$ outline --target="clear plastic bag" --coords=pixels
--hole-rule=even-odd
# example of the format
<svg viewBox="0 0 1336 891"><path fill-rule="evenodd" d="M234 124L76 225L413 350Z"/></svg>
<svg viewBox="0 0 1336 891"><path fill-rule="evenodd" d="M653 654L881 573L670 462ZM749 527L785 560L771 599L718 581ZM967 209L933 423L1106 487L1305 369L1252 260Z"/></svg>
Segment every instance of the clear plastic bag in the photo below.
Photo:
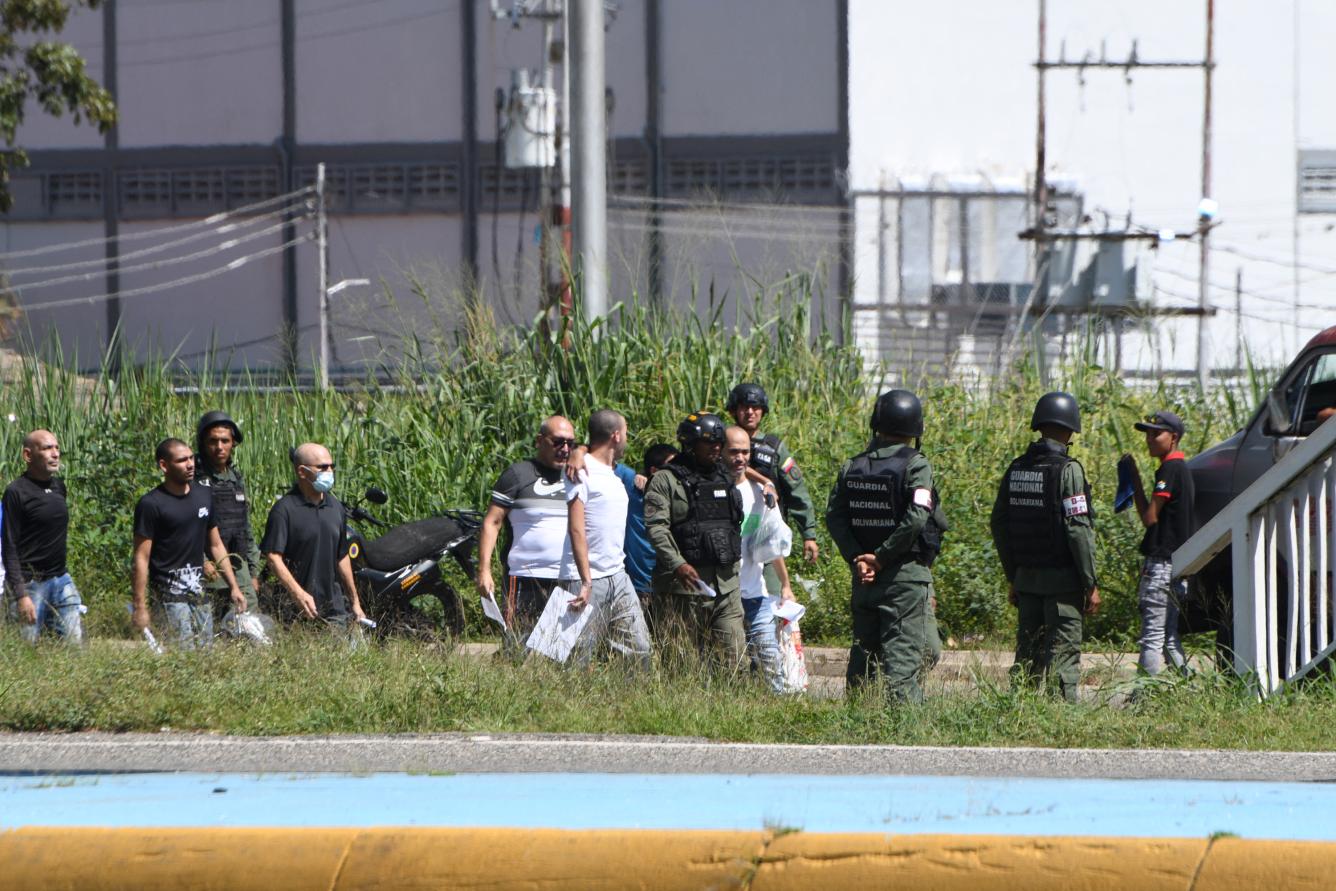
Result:
<svg viewBox="0 0 1336 891"><path fill-rule="evenodd" d="M802 639L798 621L791 622L780 619L778 631L779 641L782 658L783 673L782 677L784 692L794 694L806 692L810 683L804 657Z"/></svg>
<svg viewBox="0 0 1336 891"><path fill-rule="evenodd" d="M793 538L792 531L784 519L780 508L765 508L759 526L751 544L749 558L752 563L765 564L781 557L788 557L792 550Z"/></svg>

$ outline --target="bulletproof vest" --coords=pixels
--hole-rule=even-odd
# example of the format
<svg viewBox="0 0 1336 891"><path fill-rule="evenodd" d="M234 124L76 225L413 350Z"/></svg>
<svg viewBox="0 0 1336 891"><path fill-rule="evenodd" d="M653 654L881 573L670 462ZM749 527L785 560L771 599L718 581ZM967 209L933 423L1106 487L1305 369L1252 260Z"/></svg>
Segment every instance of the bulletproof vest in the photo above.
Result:
<svg viewBox="0 0 1336 891"><path fill-rule="evenodd" d="M197 474L196 482L209 488L213 496L213 513L223 545L229 553L236 554L245 560L249 534L248 507L245 486L240 471L236 471L237 480L221 479L213 475L204 459L197 457L197 467L203 470Z"/></svg>
<svg viewBox="0 0 1336 891"><path fill-rule="evenodd" d="M778 448L780 444L780 437L770 434L765 436L752 439L750 466L765 476L774 483L778 484L780 474L779 455Z"/></svg>
<svg viewBox="0 0 1336 891"><path fill-rule="evenodd" d="M1005 499L1009 547L1016 566L1038 568L1070 568L1076 565L1066 541L1060 487L1063 470L1073 459L1066 454L1041 440L1032 444L1025 454L1014 460L1004 476L1002 484Z"/></svg>
<svg viewBox="0 0 1336 891"><path fill-rule="evenodd" d="M864 551L870 553L882 546L903 520L908 509L910 496L907 483L907 466L919 453L915 448L903 447L887 457L874 457L873 453L879 446L854 457L842 478L841 493L855 539ZM910 553L915 561L930 565L940 551L942 534L947 526L936 490L932 494L934 507Z"/></svg>
<svg viewBox="0 0 1336 891"><path fill-rule="evenodd" d="M721 467L717 466L705 474L684 462L675 461L666 466L682 484L687 494L688 508L686 518L671 525L671 532L684 559L694 567L730 565L740 561L742 553L741 525L743 516L741 495Z"/></svg>

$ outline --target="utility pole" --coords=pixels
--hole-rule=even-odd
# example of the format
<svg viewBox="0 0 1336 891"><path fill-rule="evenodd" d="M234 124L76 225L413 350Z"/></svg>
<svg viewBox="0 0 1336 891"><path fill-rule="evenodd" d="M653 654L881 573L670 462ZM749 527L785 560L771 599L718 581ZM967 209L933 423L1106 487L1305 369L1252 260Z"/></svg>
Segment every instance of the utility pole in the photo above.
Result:
<svg viewBox="0 0 1336 891"><path fill-rule="evenodd" d="M328 252L326 206L326 182L325 163L317 163L315 190L316 203L315 230L317 248L318 316L318 359L317 384L322 391L329 388L329 325Z"/></svg>
<svg viewBox="0 0 1336 891"><path fill-rule="evenodd" d="M1214 202L1210 200L1211 180L1212 111L1212 76L1214 65L1214 0L1206 0L1206 37L1205 54L1203 60L1141 60L1135 39L1125 59L1109 59L1102 48L1098 59L1087 53L1079 60L1067 60L1064 48L1058 60L1050 61L1046 56L1046 0L1038 0L1038 58L1035 64L1038 75L1038 103L1036 137L1036 180L1034 188L1034 220L1031 227L1020 234L1020 238L1035 240L1036 290L1047 287L1052 246L1056 241L1079 240L1109 241L1154 240L1160 237L1157 232L1126 230L1105 232L1059 231L1048 225L1047 215L1045 73L1050 70L1074 70L1082 80L1087 71L1121 71L1130 84L1133 69L1201 69L1204 75L1204 104L1201 161L1201 199L1196 230L1189 233L1172 232L1172 238L1197 238L1200 247L1199 268L1199 304L1194 314L1198 316L1197 345L1198 376L1203 386L1209 381L1210 365L1207 349L1207 317L1214 315L1209 296L1209 233L1214 224ZM1033 293L1021 318L1025 318L1035 297Z"/></svg>
<svg viewBox="0 0 1336 891"><path fill-rule="evenodd" d="M581 294L586 318L593 321L607 314L607 194L605 138L606 126L603 0L567 0L571 71L572 201L575 270L581 284Z"/></svg>
<svg viewBox="0 0 1336 891"><path fill-rule="evenodd" d="M1210 305L1209 282L1209 237L1213 222L1209 216L1202 213L1199 217L1199 305L1203 313L1198 319L1197 330L1197 357L1199 382L1204 392L1210 380L1210 366L1207 338L1207 311ZM1203 68L1204 84L1204 102L1202 140L1201 183L1201 197L1203 202L1209 201L1211 193L1212 107L1212 79L1214 63L1213 44L1214 0L1206 0L1206 29L1205 56Z"/></svg>

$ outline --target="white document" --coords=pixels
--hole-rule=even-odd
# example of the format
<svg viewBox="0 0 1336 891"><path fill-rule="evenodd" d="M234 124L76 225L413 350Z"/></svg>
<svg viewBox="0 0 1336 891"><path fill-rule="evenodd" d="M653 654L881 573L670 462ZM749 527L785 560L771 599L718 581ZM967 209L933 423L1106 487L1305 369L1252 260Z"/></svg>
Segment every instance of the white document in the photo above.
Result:
<svg viewBox="0 0 1336 891"><path fill-rule="evenodd" d="M530 649L557 662L565 662L569 657L576 641L587 625L595 610L594 604L590 603L578 610L573 610L568 606L578 595L559 587L554 589L526 645Z"/></svg>
<svg viewBox="0 0 1336 891"><path fill-rule="evenodd" d="M497 623L503 630L507 630L507 626L503 615L497 603L491 596L480 596L482 608L485 617Z"/></svg>
<svg viewBox="0 0 1336 891"><path fill-rule="evenodd" d="M780 598L770 597L773 615L777 618L789 622L797 622L805 615L806 607L796 601L783 602Z"/></svg>
<svg viewBox="0 0 1336 891"><path fill-rule="evenodd" d="M698 578L696 584L699 591L706 596L712 598L718 598L718 592L713 588L701 579Z"/></svg>

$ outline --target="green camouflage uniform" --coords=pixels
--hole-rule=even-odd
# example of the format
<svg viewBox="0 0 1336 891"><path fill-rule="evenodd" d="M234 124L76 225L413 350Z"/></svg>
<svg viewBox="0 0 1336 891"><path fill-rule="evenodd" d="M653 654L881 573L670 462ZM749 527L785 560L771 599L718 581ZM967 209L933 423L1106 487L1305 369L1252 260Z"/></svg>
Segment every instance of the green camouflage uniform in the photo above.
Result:
<svg viewBox="0 0 1336 891"><path fill-rule="evenodd" d="M687 519L690 508L687 490L672 472L657 472L651 479L645 491L644 512L646 534L656 554L652 590L656 611L666 623L683 626L700 650L714 649L729 669L740 666L745 654L746 641L737 564L722 566L694 566L701 579L715 590L719 596L712 598L694 590L689 590L679 582L674 573L685 561L671 532L671 527Z"/></svg>
<svg viewBox="0 0 1336 891"><path fill-rule="evenodd" d="M936 625L928 602L932 578L930 568L913 557L910 553L933 512L909 499L904 518L875 553L882 567L871 584L864 585L854 576L852 583L853 642L846 679L851 689L867 682L872 673L883 675L890 700L922 701L921 677L933 660ZM834 543L848 564L865 551L856 539L841 493L845 476L851 462L844 463L827 503L826 524ZM933 488L932 470L929 461L919 453L906 466L906 489ZM907 445L882 443L870 455L875 459L889 457Z"/></svg>
<svg viewBox="0 0 1336 891"><path fill-rule="evenodd" d="M1089 506L1087 513L1064 518L1065 537L1076 567L1019 567L1014 564L1009 545L1004 477L992 512L990 524L993 540L1007 579L1016 590L1018 615L1017 645L1012 673L1014 682L1038 683L1048 673L1056 674L1064 698L1075 703L1080 681L1080 658L1086 593L1097 586L1094 559L1095 544L1093 506ZM1086 479L1081 464L1073 460L1064 466L1060 479L1059 501L1085 493ZM1047 440L1052 447L1065 449L1059 442Z"/></svg>

